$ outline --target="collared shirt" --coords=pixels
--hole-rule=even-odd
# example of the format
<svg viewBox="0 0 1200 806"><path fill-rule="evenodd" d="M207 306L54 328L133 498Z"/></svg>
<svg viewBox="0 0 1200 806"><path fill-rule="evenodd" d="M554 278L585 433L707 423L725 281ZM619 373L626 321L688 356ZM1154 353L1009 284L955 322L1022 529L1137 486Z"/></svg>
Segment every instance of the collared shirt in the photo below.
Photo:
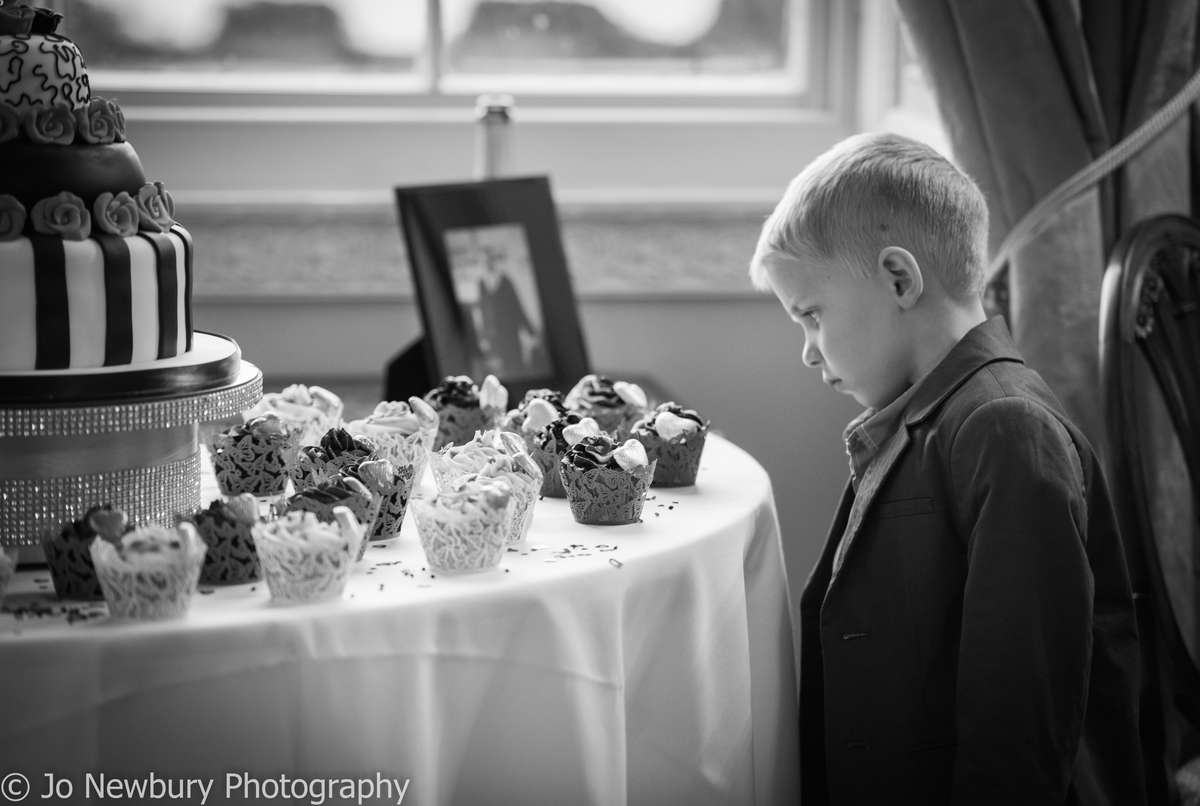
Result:
<svg viewBox="0 0 1200 806"><path fill-rule="evenodd" d="M884 444L897 432L907 407L926 376L924 376L883 409L869 408L849 423L843 433L851 472L851 482L856 493L860 482L871 462Z"/></svg>

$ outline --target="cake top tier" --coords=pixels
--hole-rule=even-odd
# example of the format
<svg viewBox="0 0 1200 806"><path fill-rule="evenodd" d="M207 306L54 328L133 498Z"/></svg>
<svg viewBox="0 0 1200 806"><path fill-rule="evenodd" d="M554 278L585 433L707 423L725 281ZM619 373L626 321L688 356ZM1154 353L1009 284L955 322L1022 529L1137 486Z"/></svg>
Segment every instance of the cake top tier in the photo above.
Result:
<svg viewBox="0 0 1200 806"><path fill-rule="evenodd" d="M86 65L80 52L72 41L54 32L62 16L43 9L35 9L23 6L0 6L0 100L19 111L38 104L51 105L63 103L73 110L86 106L91 96Z"/></svg>

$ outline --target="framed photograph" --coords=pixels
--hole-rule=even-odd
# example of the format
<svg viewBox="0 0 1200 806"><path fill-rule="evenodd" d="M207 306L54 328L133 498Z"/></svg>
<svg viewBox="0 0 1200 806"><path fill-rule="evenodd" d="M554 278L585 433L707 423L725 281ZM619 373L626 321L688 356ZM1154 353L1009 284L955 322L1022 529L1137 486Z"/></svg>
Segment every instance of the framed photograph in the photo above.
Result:
<svg viewBox="0 0 1200 806"><path fill-rule="evenodd" d="M396 188L396 201L424 329L417 362L409 362L410 374L426 373L421 382L427 388L446 375L467 374L477 382L494 373L518 399L530 387L568 388L590 368L548 178L525 177L458 184Z"/></svg>

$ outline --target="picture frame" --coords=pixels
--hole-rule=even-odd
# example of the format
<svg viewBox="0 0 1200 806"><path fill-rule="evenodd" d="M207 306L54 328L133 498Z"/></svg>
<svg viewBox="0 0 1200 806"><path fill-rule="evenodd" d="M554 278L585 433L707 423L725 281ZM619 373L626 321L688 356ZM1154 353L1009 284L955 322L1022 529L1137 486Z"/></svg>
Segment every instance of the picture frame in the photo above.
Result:
<svg viewBox="0 0 1200 806"><path fill-rule="evenodd" d="M425 335L390 365L385 389L386 399L403 399L411 394L422 394L447 375L467 375L479 384L487 374L495 374L506 386L514 403L530 388L569 389L579 377L591 372L549 180L545 175L471 182L394 188L398 215Z"/></svg>

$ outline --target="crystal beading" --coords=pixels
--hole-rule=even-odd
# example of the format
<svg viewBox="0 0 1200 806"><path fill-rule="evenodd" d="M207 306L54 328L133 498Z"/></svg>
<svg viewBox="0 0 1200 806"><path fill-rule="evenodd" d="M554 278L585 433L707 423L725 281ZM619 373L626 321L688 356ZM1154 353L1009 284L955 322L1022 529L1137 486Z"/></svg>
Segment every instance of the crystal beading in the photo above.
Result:
<svg viewBox="0 0 1200 806"><path fill-rule="evenodd" d="M254 406L262 396L262 374L256 370L249 379L239 384L200 394L142 401L124 401L101 405L50 407L0 408L0 437L51 436L71 436L167 428L219 419L237 414Z"/></svg>
<svg viewBox="0 0 1200 806"><path fill-rule="evenodd" d="M18 479L0 480L0 545L37 545L40 532L78 518L94 504L111 503L125 510L133 523L157 522L171 524L175 512L190 513L200 507L200 455L199 451L184 459L151 467L85 475L37 479Z"/></svg>

